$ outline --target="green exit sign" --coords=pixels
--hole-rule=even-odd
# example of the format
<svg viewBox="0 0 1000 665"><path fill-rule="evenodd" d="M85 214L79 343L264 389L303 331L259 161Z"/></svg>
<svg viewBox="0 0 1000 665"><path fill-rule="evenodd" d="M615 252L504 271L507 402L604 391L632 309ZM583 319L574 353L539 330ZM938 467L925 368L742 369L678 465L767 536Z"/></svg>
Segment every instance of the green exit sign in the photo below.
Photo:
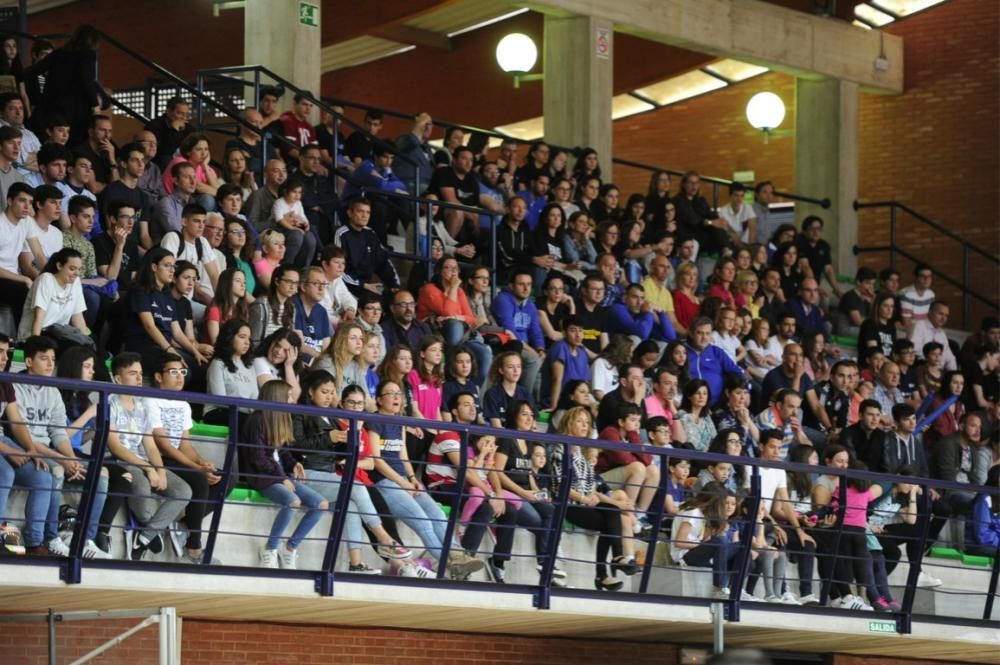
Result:
<svg viewBox="0 0 1000 665"><path fill-rule="evenodd" d="M299 3L299 20L301 24L313 27L319 27L319 23L318 19L319 13L319 6L307 2L301 1Z"/></svg>
<svg viewBox="0 0 1000 665"><path fill-rule="evenodd" d="M869 633L880 633L895 634L897 631L896 623L893 621L880 621L874 620L869 622L868 627Z"/></svg>

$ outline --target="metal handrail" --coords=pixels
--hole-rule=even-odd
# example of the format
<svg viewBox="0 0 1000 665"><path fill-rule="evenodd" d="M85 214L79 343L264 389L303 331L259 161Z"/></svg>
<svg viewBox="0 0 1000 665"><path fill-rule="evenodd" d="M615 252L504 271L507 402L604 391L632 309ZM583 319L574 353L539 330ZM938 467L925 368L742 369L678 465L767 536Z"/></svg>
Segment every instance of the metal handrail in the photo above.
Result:
<svg viewBox="0 0 1000 665"><path fill-rule="evenodd" d="M284 88L291 90L307 99L318 108L326 112L338 120L359 131L371 140L377 143L385 143L385 141L367 131L364 127L344 115L334 111L330 105L321 98L314 95L309 91L299 87L265 67L261 65L249 65L245 66L231 66L199 70L197 78L199 88L203 83L203 78L207 76L225 77L232 82L240 82L255 88L255 96L259 95L260 81L258 76L253 83L242 79L230 78L230 75L252 73L265 75ZM396 156L414 167L419 168L415 162L404 155L396 153Z"/></svg>
<svg viewBox="0 0 1000 665"><path fill-rule="evenodd" d="M442 128L455 127L467 132L473 132L513 142L520 145L533 143L492 129L486 129L469 125L432 119L432 124ZM402 112L334 97L327 96L323 98L335 104L367 111L376 111L388 116L413 121L414 114ZM664 171L676 176L682 176L686 171L660 167L622 158L612 157L612 163L650 171ZM775 191L775 195L792 200L815 204L827 209L831 208L831 201L827 196L821 199L788 192ZM730 185L733 180L710 176L700 176L701 180L712 184L716 208L718 203L718 188ZM579 154L581 150L580 146L572 147L559 145L546 141L551 147L574 154Z"/></svg>
<svg viewBox="0 0 1000 665"><path fill-rule="evenodd" d="M344 474L341 484L334 524L327 540L322 569L290 571L239 567L199 566L153 562L83 560L82 538L88 522L82 518L76 522L70 559L31 559L29 563L58 565L72 572L62 574L64 581L71 584L81 582L83 568L172 570L210 574L251 574L260 576L314 578L317 594L333 594L335 552L339 547L347 500L354 474ZM240 408L261 409L258 400L108 384L97 382L19 374L0 373L0 381L99 393L98 427L108 423L108 397L112 394L212 403L230 408L230 426L236 423L235 413ZM733 457L724 454L591 439L581 439L546 433L531 433L531 440L550 444L596 446L604 449L651 454L665 463L668 456L703 462L728 462L751 466L758 477L760 467L814 473L817 468L807 464L763 461L755 458ZM369 424L376 423L428 427L459 432L464 440L471 435L509 436L509 431L486 426L446 423L428 420L282 403L267 403L268 410L336 418L350 423L350 440L357 442L359 418ZM884 484L900 482L921 485L925 498L930 496L930 488L982 492L996 489L947 481L823 467L823 474L867 479ZM502 590L511 593L531 592L536 607L547 608L551 590L547 584L553 568L546 566L539 585L508 585ZM729 620L738 622L741 603L739 593L745 574L750 538L742 540L742 570L736 573L735 591L725 603ZM910 632L914 594L906 593L902 611L896 613L897 630L902 633ZM92 510L98 473L88 474L88 485L81 498L80 515L85 517ZM568 503L569 467L564 465L565 479L555 500L561 515ZM225 475L232 472L230 462L237 441L230 430ZM343 453L349 466L357 462L358 446L348 445ZM226 504L224 495L218 499L215 509L220 515L212 521L213 537ZM650 602L642 594L624 593L616 597L623 601ZM927 508L918 514L922 530L926 530L933 515ZM546 561L553 561L558 545L558 534L550 543ZM96 441L98 455L105 446L107 432L98 431ZM671 599L675 602L705 605L710 599ZM459 588L482 588L474 583L444 582ZM556 590L555 593L577 596L588 594L578 590ZM994 595L997 576L995 567L987 593ZM656 545L655 532L648 544L647 556L652 556ZM452 511L448 521L452 528L459 517L458 511ZM24 562L14 557L3 561L16 565ZM761 497L751 492L750 498L758 502ZM561 520L552 527L561 533ZM571 454L567 450L563 460L566 465ZM914 581L917 570L913 567L910 582ZM758 605L754 609L769 610L768 606ZM948 622L954 619L941 616L940 621ZM419 584L418 580L396 584ZM752 486L759 487L759 476ZM987 619L983 620L986 625L995 625Z"/></svg>
<svg viewBox="0 0 1000 665"><path fill-rule="evenodd" d="M942 280L958 289L962 294L962 327L968 329L970 325L970 296L994 310L1000 309L1000 303L989 296L983 294L971 286L970 269L970 253L974 253L992 263L1000 266L1000 258L961 237L941 224L925 216L906 205L896 201L861 202L856 200L853 205L855 210L885 208L889 208L889 245L854 245L853 254L880 252L888 252L890 268L895 268L898 255L916 264L930 264L925 260L921 259L899 246L897 239L898 209L911 215L918 221L960 244L962 252L961 266L962 272L961 281L931 266L932 272Z"/></svg>
<svg viewBox="0 0 1000 665"><path fill-rule="evenodd" d="M855 210L888 207L892 209L898 208L906 212L924 224L966 247L971 251L996 264L1000 264L1000 258L977 245L968 241L938 222L934 221L905 204L894 200L887 201L861 202L856 200L853 205Z"/></svg>

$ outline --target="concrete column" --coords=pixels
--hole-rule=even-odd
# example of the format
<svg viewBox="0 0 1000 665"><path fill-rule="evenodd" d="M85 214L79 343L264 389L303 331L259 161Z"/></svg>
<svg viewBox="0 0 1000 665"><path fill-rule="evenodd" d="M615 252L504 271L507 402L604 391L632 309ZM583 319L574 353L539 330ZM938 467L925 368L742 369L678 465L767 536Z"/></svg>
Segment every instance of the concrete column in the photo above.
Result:
<svg viewBox="0 0 1000 665"><path fill-rule="evenodd" d="M608 20L584 16L561 17L546 15L544 25L544 123L545 139L555 144L570 147L592 147L599 153L603 180L610 181L611 173L612 127L611 114L613 89L613 24Z"/></svg>
<svg viewBox="0 0 1000 665"><path fill-rule="evenodd" d="M796 117L795 192L817 198L830 198L832 208L825 210L818 206L799 202L795 205L797 222L812 214L820 216L824 221L824 236L831 245L835 269L841 274L853 276L856 270L857 262L852 250L858 239L857 212L852 208L858 192L858 108L859 86L855 83L831 79L813 80L796 78Z"/></svg>
<svg viewBox="0 0 1000 665"><path fill-rule="evenodd" d="M246 0L244 14L244 60L247 65L261 65L316 96L320 94L321 0ZM281 102L284 107L291 107L293 95L284 95Z"/></svg>

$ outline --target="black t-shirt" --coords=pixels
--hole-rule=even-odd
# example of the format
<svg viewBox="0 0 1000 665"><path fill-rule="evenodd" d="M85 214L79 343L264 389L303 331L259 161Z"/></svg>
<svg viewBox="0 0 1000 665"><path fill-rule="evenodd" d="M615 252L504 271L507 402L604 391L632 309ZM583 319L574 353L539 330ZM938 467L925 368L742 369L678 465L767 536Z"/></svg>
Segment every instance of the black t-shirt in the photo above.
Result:
<svg viewBox="0 0 1000 665"><path fill-rule="evenodd" d="M831 255L832 251L829 243L822 239L818 240L815 246L810 245L807 239L803 235L796 236L795 244L797 248L799 258L806 258L813 272L814 277L818 280L820 279L826 266L832 263Z"/></svg>
<svg viewBox="0 0 1000 665"><path fill-rule="evenodd" d="M849 317L851 311L857 311L863 321L867 316L871 305L863 300L854 289L850 289L841 299L838 305L838 311Z"/></svg>
<svg viewBox="0 0 1000 665"><path fill-rule="evenodd" d="M344 146L344 153L352 160L358 159L365 160L372 158L372 143L368 136L359 131L356 131L349 136Z"/></svg>
<svg viewBox="0 0 1000 665"><path fill-rule="evenodd" d="M548 318L549 322L556 331L562 332L564 321L570 316L569 305L565 303L560 303L556 308L554 313L550 313L546 307L546 296L538 296L535 301L535 305L540 312L544 310ZM555 341L550 339L546 339L546 346L550 346Z"/></svg>
<svg viewBox="0 0 1000 665"><path fill-rule="evenodd" d="M584 338L583 345L588 349L594 353L600 353L601 349L600 344L600 340L601 334L607 330L608 315L607 308L598 306L592 311L588 311L579 300L576 304L576 316L577 320L583 328L584 332Z"/></svg>
<svg viewBox="0 0 1000 665"><path fill-rule="evenodd" d="M529 479L532 468L529 445L528 452L522 452L515 439L501 438L498 443L498 452L508 456L503 470L514 483L527 490L531 489Z"/></svg>
<svg viewBox="0 0 1000 665"><path fill-rule="evenodd" d="M97 153L92 150L88 142L85 142L75 148L76 152L84 156L91 161L93 171L94 179L101 183L108 184L111 182L111 170L112 164L106 153ZM119 147L115 144L115 151L117 157Z"/></svg>
<svg viewBox="0 0 1000 665"><path fill-rule="evenodd" d="M477 207L479 199L479 181L475 174L471 173L466 174L464 178L460 178L453 168L439 168L434 171L427 191L441 197L440 192L442 188L453 188L460 204Z"/></svg>
<svg viewBox="0 0 1000 665"><path fill-rule="evenodd" d="M895 328L891 324L885 325L880 324L871 319L866 319L862 324L859 331L858 346L858 350L860 358L864 363L866 351L869 345L869 341L874 340L887 358L892 358L892 348L895 337Z"/></svg>
<svg viewBox="0 0 1000 665"><path fill-rule="evenodd" d="M140 260L138 245L135 239L130 236L126 241L123 249L120 268L117 280L120 289L127 291L132 283L132 273L138 269ZM91 241L94 247L96 266L106 266L110 264L115 248L114 240L106 232L93 237Z"/></svg>
<svg viewBox="0 0 1000 665"><path fill-rule="evenodd" d="M901 372L900 382L898 388L902 396L904 401L908 401L914 398L917 393L919 385L918 374L915 367L911 367L905 372Z"/></svg>

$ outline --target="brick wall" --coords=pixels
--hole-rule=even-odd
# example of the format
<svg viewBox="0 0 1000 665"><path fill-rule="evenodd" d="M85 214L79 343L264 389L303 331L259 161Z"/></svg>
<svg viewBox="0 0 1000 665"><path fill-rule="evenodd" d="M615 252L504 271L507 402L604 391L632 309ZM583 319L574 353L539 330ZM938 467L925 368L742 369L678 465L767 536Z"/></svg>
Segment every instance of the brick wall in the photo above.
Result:
<svg viewBox="0 0 1000 665"><path fill-rule="evenodd" d="M184 664L245 665L304 665L314 663L336 663L340 665L454 665L490 664L603 665L626 663L633 665L670 665L677 662L677 651L674 645L580 640L526 638L506 635L482 635L453 633L255 623L232 623L189 620L182 625L183 659ZM76 622L60 625L57 634L58 662L69 662L133 625L138 621ZM0 660L7 665L45 665L47 651L45 624L7 625L0 632ZM131 665L154 662L159 651L156 626L144 630L99 658L103 665Z"/></svg>
<svg viewBox="0 0 1000 665"><path fill-rule="evenodd" d="M1000 204L1000 73L1000 45L996 38L1000 24L1000 5L976 0L952 0L887 29L904 37L906 81L903 96L864 95L860 108L860 194L863 201L896 198L996 256L1000 248L997 211ZM905 249L957 278L961 275L959 245L903 215L897 228L897 240ZM1000 290L997 268L974 257L970 264L971 283L996 301ZM888 214L866 210L859 221L867 242L880 243L888 241ZM952 303L952 325L961 325L957 292L939 280L934 289ZM971 309L969 327L977 326L985 308L977 305ZM869 265L885 265L886 255L861 257ZM908 275L913 265L904 260L897 265Z"/></svg>
<svg viewBox="0 0 1000 665"><path fill-rule="evenodd" d="M678 663L678 646L664 643L635 643L580 639L530 638L514 636L327 626L313 626L250 622L227 622L186 619L182 625L182 659L185 665L304 665L316 663L335 663L339 665L461 665L619 665L673 665ZM139 622L121 620L96 622L72 622L57 626L57 662L70 662ZM45 665L47 661L47 636L45 624L6 624L0 634L0 660L6 665ZM157 662L158 636L156 625L138 633L97 659L103 665L132 665ZM941 661L894 659L833 654L830 665L941 665Z"/></svg>

